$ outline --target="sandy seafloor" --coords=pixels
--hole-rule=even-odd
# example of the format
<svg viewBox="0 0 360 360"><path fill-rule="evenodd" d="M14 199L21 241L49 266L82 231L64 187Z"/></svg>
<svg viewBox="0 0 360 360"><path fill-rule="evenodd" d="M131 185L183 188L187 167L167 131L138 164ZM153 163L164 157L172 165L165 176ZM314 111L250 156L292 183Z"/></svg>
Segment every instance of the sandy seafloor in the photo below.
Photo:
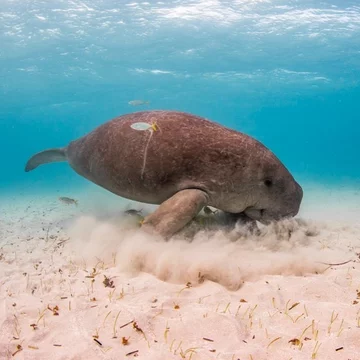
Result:
<svg viewBox="0 0 360 360"><path fill-rule="evenodd" d="M167 243L143 234L136 228L135 219L122 216L120 211L129 208L150 209L142 204L132 204L90 185L80 191L38 193L18 190L14 193L3 192L0 199L0 359L125 359L135 357L142 359L217 359L235 360L360 359L360 188L307 186L300 216L296 219L262 229L259 237L249 236L244 228L227 231L199 231L191 243L180 236ZM78 206L62 204L58 196L71 196L79 201ZM323 263L342 264L330 266Z"/></svg>

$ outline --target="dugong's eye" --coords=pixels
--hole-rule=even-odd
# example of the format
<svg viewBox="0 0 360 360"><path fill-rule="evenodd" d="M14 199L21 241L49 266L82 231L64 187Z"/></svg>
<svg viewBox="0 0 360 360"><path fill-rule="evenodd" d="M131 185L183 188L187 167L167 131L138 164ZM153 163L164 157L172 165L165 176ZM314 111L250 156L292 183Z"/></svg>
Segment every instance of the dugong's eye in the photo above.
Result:
<svg viewBox="0 0 360 360"><path fill-rule="evenodd" d="M265 178L264 183L267 187L270 187L273 183L271 179L266 179Z"/></svg>

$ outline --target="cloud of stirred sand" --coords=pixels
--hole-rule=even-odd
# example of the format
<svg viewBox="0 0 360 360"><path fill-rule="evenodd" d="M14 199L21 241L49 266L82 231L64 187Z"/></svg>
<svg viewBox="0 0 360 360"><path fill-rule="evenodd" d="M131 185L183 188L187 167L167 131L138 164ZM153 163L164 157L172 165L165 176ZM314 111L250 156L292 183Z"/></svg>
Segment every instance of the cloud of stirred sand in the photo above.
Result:
<svg viewBox="0 0 360 360"><path fill-rule="evenodd" d="M260 234L252 235L245 227L236 227L232 229L213 229L203 230L194 224L191 230L198 230L193 237L189 238L184 234L180 234L167 242L144 233L136 225L136 219L113 212L111 216L85 215L78 218L68 227L67 231L71 237L72 260L94 265L100 260L113 265L117 270L135 275L141 271L152 274L162 280L182 284L190 282L194 285L205 280L212 280L230 289L237 290L246 280L256 280L265 275L302 275L313 274L324 271L328 266L322 263L335 263L354 259L354 248L360 246L360 229L347 226L338 226L327 223L313 223L297 219L288 220L265 227L260 227Z"/></svg>

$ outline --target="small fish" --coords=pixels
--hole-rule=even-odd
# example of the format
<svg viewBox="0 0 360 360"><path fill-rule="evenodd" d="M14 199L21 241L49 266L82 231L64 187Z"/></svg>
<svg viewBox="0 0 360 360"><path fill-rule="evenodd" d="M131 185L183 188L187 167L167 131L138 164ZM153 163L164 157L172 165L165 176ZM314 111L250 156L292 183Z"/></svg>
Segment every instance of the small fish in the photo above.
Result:
<svg viewBox="0 0 360 360"><path fill-rule="evenodd" d="M142 209L140 210L133 209L129 209L123 212L126 214L131 215L141 215L142 211Z"/></svg>
<svg viewBox="0 0 360 360"><path fill-rule="evenodd" d="M138 122L130 125L131 128L136 130L141 131L149 130L158 131L159 129L159 128L156 122L151 123L151 124L144 122Z"/></svg>
<svg viewBox="0 0 360 360"><path fill-rule="evenodd" d="M68 205L73 204L77 206L78 204L78 200L73 199L68 197L59 197L59 200L65 204Z"/></svg>
<svg viewBox="0 0 360 360"><path fill-rule="evenodd" d="M150 104L150 101L138 100L131 100L133 101L129 101L128 104L133 106L137 106L141 105Z"/></svg>
<svg viewBox="0 0 360 360"><path fill-rule="evenodd" d="M215 210L212 210L210 207L206 206L203 208L203 210L206 215L214 214L218 211Z"/></svg>

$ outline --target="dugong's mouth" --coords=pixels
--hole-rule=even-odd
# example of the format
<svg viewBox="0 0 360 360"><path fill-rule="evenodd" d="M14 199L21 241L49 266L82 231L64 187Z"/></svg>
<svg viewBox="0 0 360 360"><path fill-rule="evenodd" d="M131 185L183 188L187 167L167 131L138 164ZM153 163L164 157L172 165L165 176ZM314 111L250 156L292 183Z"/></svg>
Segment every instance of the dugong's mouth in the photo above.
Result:
<svg viewBox="0 0 360 360"><path fill-rule="evenodd" d="M258 209L249 207L244 211L246 215L252 219L260 222L266 225L270 224L270 222L274 221L278 221L282 219L296 215L292 212L290 212L286 214L279 214L273 213L265 209Z"/></svg>
<svg viewBox="0 0 360 360"><path fill-rule="evenodd" d="M259 209L251 208L251 207L244 210L245 214L252 219L255 220L262 222L263 217L264 219L264 214L265 210L263 209Z"/></svg>

